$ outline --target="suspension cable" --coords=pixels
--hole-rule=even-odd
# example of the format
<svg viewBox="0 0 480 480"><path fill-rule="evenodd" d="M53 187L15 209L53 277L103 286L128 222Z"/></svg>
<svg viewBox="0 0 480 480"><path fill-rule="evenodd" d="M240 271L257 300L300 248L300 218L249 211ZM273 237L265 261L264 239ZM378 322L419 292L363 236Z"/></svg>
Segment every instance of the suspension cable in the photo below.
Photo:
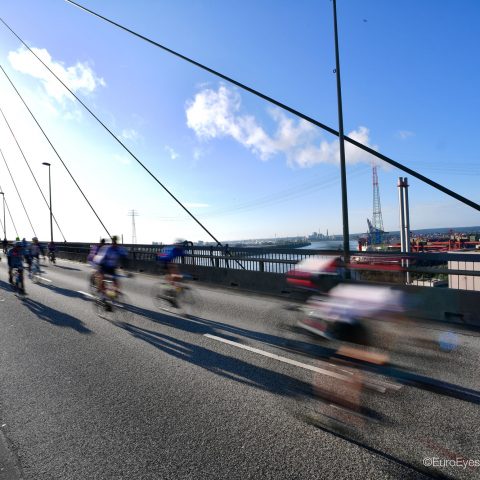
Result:
<svg viewBox="0 0 480 480"><path fill-rule="evenodd" d="M9 174L13 184L21 203L29 223L31 227L35 237L37 236L29 215L24 203L21 195L18 189L15 181L7 162L2 150L0 148L0 153L2 157Z"/></svg>
<svg viewBox="0 0 480 480"><path fill-rule="evenodd" d="M50 208L45 196L37 180L35 175L32 170L28 161L16 137L1 107L0 106L0 111L14 139L29 170L48 208ZM52 216L65 242L65 238L61 229L53 213ZM4 157L5 164L6 161ZM8 164L7 167L8 170ZM13 182L13 176L12 179ZM17 191L18 193L18 188ZM22 204L23 206L23 201ZM32 228L33 230L33 225Z"/></svg>
<svg viewBox="0 0 480 480"><path fill-rule="evenodd" d="M284 110L338 137L340 132L317 120L263 93L192 59L169 48L116 22L89 9L79 4L72 0L65 0L69 3L88 13L109 23L147 42L220 78L243 89L264 100L279 107ZM345 135L344 140L406 173L416 178L438 190L480 212L480 205L404 165ZM6 23L0 17L0 21L5 24L10 31L16 35Z"/></svg>
<svg viewBox="0 0 480 480"><path fill-rule="evenodd" d="M2 65L0 65L0 68L21 100L24 105L43 134L47 141L62 164L66 170L80 192L102 226L110 238L112 237L105 225L86 196L77 182L68 168L60 155L36 118L17 89L8 75L4 69ZM44 198L48 206L48 203L44 197Z"/></svg>
<svg viewBox="0 0 480 480"><path fill-rule="evenodd" d="M5 204L11 221L15 231L17 239L19 236L19 235L15 224L9 208L7 200L5 198ZM4 191L0 184L0 191L4 192Z"/></svg>
<svg viewBox="0 0 480 480"><path fill-rule="evenodd" d="M218 246L222 246L222 243L196 218L183 204L141 161L106 125L77 95L73 92L27 44L0 18L0 20L12 33L47 69L69 92L97 121L110 135L160 186L199 226L216 242ZM244 268L242 264L235 260L237 264ZM6 73L1 66L0 67L6 75Z"/></svg>

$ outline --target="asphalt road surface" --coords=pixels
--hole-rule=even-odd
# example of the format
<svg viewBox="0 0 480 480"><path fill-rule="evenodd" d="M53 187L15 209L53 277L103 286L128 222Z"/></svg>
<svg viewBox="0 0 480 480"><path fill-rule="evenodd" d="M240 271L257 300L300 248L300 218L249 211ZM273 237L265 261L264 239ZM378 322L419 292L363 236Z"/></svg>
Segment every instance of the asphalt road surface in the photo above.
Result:
<svg viewBox="0 0 480 480"><path fill-rule="evenodd" d="M26 279L27 298L19 299L8 285L5 258L0 263L0 480L21 478L30 479L359 479L480 478L480 447L479 432L480 406L396 383L388 377L370 377L371 387L365 397L371 407L385 415L385 422L344 429L305 421L305 413L322 409L311 396L312 384L332 385L336 375L351 376L350 371L333 369L327 361L315 358L315 348L329 348L328 344L317 344L314 339L279 328L291 320L282 300L195 285L195 314L191 319L156 310L150 294L157 278L144 275L122 280L128 305L109 319L99 317L88 294L88 266L60 260L56 266L43 266L42 284L34 285ZM397 362L424 375L480 390L477 367L480 356L480 341L476 335L461 335L461 345L451 354L407 344L394 355Z"/></svg>

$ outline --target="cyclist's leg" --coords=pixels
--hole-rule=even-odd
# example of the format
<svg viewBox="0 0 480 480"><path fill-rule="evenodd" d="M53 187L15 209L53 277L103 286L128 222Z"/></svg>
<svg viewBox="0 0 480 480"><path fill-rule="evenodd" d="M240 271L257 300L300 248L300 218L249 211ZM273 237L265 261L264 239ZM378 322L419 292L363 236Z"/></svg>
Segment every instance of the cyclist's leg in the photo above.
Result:
<svg viewBox="0 0 480 480"><path fill-rule="evenodd" d="M25 293L24 282L24 272L23 267L21 267L18 269L19 279L19 288L21 293Z"/></svg>
<svg viewBox="0 0 480 480"><path fill-rule="evenodd" d="M112 268L111 271L112 279L115 290L118 294L120 291L120 287L119 276L116 268Z"/></svg>
<svg viewBox="0 0 480 480"><path fill-rule="evenodd" d="M99 266L98 270L97 271L97 290L101 293L105 292L104 291L104 286L105 270L103 266Z"/></svg>
<svg viewBox="0 0 480 480"><path fill-rule="evenodd" d="M98 288L98 272L95 266L92 263L92 265L94 268L90 276L90 284L91 288L99 289Z"/></svg>

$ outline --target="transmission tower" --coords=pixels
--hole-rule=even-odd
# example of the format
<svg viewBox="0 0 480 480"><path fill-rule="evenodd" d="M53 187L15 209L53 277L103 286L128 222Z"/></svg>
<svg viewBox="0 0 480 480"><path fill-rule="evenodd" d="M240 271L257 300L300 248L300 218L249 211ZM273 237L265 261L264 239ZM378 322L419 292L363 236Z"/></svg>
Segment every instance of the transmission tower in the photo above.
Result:
<svg viewBox="0 0 480 480"><path fill-rule="evenodd" d="M128 215L131 216L132 220L132 245L136 244L137 239L136 238L136 234L135 217L139 215L137 211L133 209L129 211Z"/></svg>
<svg viewBox="0 0 480 480"><path fill-rule="evenodd" d="M384 230L383 226L383 222L381 208L380 196L378 179L377 168L374 162L372 165L373 193L373 208L372 225L373 229L372 236L373 243L378 244L382 243Z"/></svg>

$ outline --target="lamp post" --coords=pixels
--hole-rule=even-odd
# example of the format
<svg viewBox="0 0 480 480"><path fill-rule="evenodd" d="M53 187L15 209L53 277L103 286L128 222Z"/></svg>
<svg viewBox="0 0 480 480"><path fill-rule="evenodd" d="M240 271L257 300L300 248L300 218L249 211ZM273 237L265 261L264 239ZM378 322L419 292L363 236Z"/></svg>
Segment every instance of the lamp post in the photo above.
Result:
<svg viewBox="0 0 480 480"><path fill-rule="evenodd" d="M342 203L343 235L343 247L345 262L349 262L350 251L349 240L348 200L347 193L346 163L345 158L344 133L343 120L342 95L341 92L340 59L338 39L336 0L333 0L334 30L335 50L336 69L335 69L337 88L338 120L339 122L339 141L340 161L341 181Z"/></svg>
<svg viewBox="0 0 480 480"><path fill-rule="evenodd" d="M3 198L3 218L4 236L4 241L6 238L6 231L5 206L5 196L4 192L0 192L0 196L1 194Z"/></svg>
<svg viewBox="0 0 480 480"><path fill-rule="evenodd" d="M48 166L49 174L49 199L50 219L50 238L52 244L53 242L53 236L52 209L52 203L51 182L51 164L47 162L43 162L42 164L46 166Z"/></svg>

